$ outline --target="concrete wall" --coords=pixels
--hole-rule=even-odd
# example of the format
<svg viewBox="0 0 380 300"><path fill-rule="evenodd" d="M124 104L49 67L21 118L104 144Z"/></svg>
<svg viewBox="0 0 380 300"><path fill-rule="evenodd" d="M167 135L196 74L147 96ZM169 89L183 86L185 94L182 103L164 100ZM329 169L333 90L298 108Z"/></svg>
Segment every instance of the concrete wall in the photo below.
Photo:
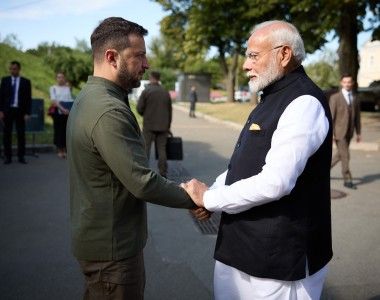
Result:
<svg viewBox="0 0 380 300"><path fill-rule="evenodd" d="M210 99L211 75L206 73L202 74L183 73L178 75L177 79L176 90L177 94L176 101L189 101L189 95L192 85L195 85L197 93L198 98L198 102L208 102Z"/></svg>

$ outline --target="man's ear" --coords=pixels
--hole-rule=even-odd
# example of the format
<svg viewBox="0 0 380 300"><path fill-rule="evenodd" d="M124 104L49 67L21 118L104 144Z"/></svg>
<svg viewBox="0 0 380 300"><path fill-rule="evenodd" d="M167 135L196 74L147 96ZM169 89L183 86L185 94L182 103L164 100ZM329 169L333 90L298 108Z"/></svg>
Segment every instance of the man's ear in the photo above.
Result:
<svg viewBox="0 0 380 300"><path fill-rule="evenodd" d="M285 45L285 47L284 45L280 51L281 59L281 61L280 62L283 68L284 68L289 65L289 64L291 60L293 55L292 50L289 46Z"/></svg>
<svg viewBox="0 0 380 300"><path fill-rule="evenodd" d="M105 61L112 66L112 67L117 68L118 64L118 61L119 55L117 51L118 50L112 49L107 49L105 52Z"/></svg>

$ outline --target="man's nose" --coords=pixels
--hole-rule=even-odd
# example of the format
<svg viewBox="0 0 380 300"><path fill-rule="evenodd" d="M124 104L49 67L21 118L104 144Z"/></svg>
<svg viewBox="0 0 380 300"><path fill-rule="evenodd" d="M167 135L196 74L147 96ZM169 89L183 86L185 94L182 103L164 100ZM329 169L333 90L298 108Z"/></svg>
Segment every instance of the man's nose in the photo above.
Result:
<svg viewBox="0 0 380 300"><path fill-rule="evenodd" d="M146 69L149 69L150 67L147 59L145 59L143 63L143 67Z"/></svg>
<svg viewBox="0 0 380 300"><path fill-rule="evenodd" d="M245 60L242 67L244 71L249 71L251 68L250 64L248 60L249 59L245 59Z"/></svg>

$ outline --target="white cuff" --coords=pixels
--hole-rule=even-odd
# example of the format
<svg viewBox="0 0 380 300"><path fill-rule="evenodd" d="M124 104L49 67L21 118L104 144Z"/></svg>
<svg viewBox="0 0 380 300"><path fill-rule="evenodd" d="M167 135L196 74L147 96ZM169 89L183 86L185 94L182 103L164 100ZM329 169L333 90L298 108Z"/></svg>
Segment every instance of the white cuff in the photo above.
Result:
<svg viewBox="0 0 380 300"><path fill-rule="evenodd" d="M208 190L204 193L203 198L204 206L208 211L215 212L222 211L219 206L216 199L217 199L216 195L218 189L214 189L212 190Z"/></svg>

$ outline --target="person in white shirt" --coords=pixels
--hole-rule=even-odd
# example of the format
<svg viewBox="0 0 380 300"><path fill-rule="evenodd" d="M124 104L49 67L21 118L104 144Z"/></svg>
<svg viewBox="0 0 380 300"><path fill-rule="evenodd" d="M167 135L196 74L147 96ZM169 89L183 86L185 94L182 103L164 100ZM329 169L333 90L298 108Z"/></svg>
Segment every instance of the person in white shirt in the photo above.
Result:
<svg viewBox="0 0 380 300"><path fill-rule="evenodd" d="M241 300L264 299L319 299L332 253L330 198L330 169L332 146L332 127L330 109L322 91L308 78L301 64L305 54L303 42L296 28L285 21L269 21L258 25L254 28L248 41L248 47L243 67L250 80L251 89L255 92L262 91L260 103L251 113L238 139L226 171L217 177L211 188L195 179L182 184L197 205L213 212L222 212L215 252L214 289L215 299Z"/></svg>
<svg viewBox="0 0 380 300"><path fill-rule="evenodd" d="M360 104L353 90L354 82L353 77L349 74L343 74L340 81L341 91L331 96L329 102L331 111L334 130L334 140L336 144L336 152L332 159L331 168L335 166L340 160L342 167L342 174L344 181L344 186L353 189L357 187L353 184L351 172L349 166L349 144L356 130L356 141L361 142L361 127L360 108Z"/></svg>
<svg viewBox="0 0 380 300"><path fill-rule="evenodd" d="M66 158L66 128L69 112L70 105L72 105L73 101L70 88L67 84L65 76L62 72L58 72L56 76L57 84L50 87L50 98L53 103L56 107L56 112L53 116L54 136L54 143L57 148L58 157L62 158Z"/></svg>

